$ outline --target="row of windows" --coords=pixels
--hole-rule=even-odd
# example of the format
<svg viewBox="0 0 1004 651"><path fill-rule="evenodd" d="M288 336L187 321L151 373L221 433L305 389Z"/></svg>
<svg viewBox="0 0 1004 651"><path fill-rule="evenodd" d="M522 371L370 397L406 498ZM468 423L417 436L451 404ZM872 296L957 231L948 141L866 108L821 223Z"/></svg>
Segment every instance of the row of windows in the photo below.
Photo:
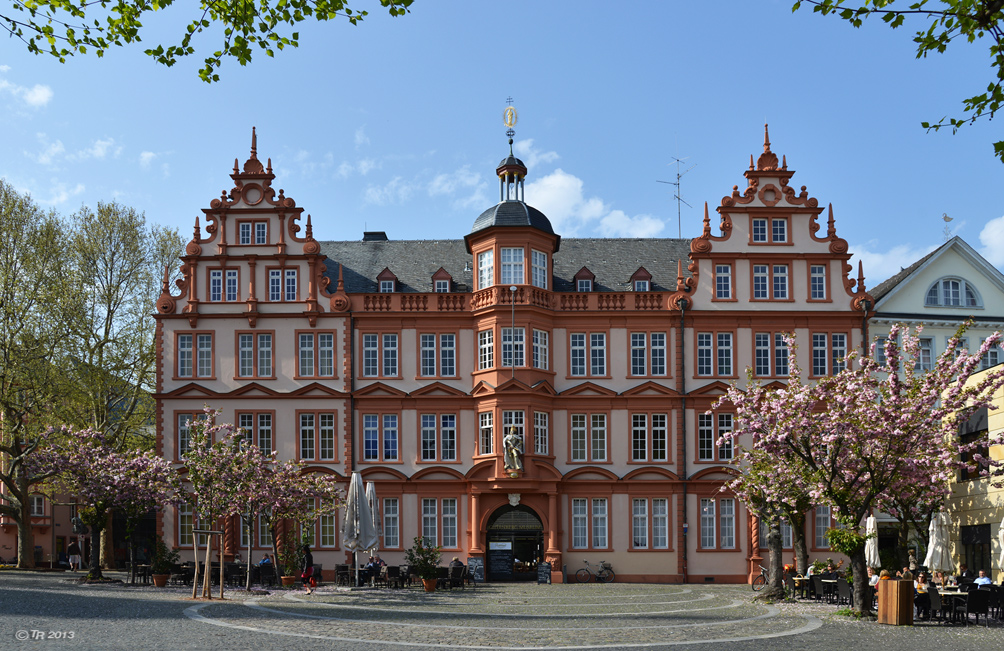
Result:
<svg viewBox="0 0 1004 651"><path fill-rule="evenodd" d="M301 411L296 414L297 458L306 461L337 461L337 411ZM611 448L607 413L571 413L570 417L569 460L573 462L607 462ZM418 445L421 462L455 462L459 460L458 416L454 413L419 414ZM631 462L668 462L670 457L669 417L666 413L631 413L630 458ZM394 413L362 414L362 460L374 462L400 461L400 415ZM718 447L717 439L732 428L733 414L720 413L715 415L703 414L698 415L698 461L731 461L733 447L728 442ZM543 456L551 455L549 413L533 411L532 440L526 438L525 412L521 410L502 410L502 432L513 430L524 440L524 450ZM276 419L273 411L238 411L236 415L236 423L250 444L256 445L268 455L275 450ZM483 456L495 454L494 412L480 412L478 416L478 453ZM191 442L191 422L201 416L195 413L177 413L177 454L179 459L189 450Z"/></svg>
<svg viewBox="0 0 1004 651"><path fill-rule="evenodd" d="M753 264L750 293L751 300L791 300L789 264ZM720 300L732 300L737 298L733 280L733 268L731 264L715 264L715 299ZM820 301L827 299L826 265L809 265L809 300Z"/></svg>
<svg viewBox="0 0 1004 651"><path fill-rule="evenodd" d="M275 378L275 340L273 332L239 332L236 336L236 376L242 378ZM297 378L329 378L335 376L335 336L333 332L308 332L296 334L297 356ZM214 334L209 332L199 333L178 333L176 338L177 348L177 377L184 378L188 377L211 378L215 376L214 357Z"/></svg>
<svg viewBox="0 0 1004 651"><path fill-rule="evenodd" d="M734 332L700 332L696 334L697 343L696 366L697 376L718 376L731 377L735 375L734 354ZM789 375L789 352L782 332L772 333L754 333L754 374L761 377L784 377ZM818 377L838 373L844 369L848 348L848 335L844 333L812 333L812 376Z"/></svg>
<svg viewBox="0 0 1004 651"><path fill-rule="evenodd" d="M919 346L917 362L915 368L920 371L928 371L933 369L936 356L934 337L920 337L918 342ZM1001 346L995 346L988 349L986 353L980 360L980 369L985 370L1002 362ZM889 337L878 337L876 343L875 358L878 363L883 365L887 362L884 348ZM959 343L958 350L969 350L969 337L961 337ZM952 336L945 336L945 346L946 350Z"/></svg>
<svg viewBox="0 0 1004 651"><path fill-rule="evenodd" d="M812 537L810 541L815 549L829 549L830 545L826 535L826 530L839 526L832 516L829 506L817 506L810 521L812 528ZM780 521L781 545L783 549L793 549L793 539L792 526L785 518ZM769 546L767 539L769 531L767 522L762 517L759 521L759 547L765 549Z"/></svg>
<svg viewBox="0 0 1004 651"><path fill-rule="evenodd" d="M216 268L208 270L208 300L212 302L235 302L241 300L239 296L240 276L239 268ZM298 300L298 286L297 282L298 272L296 268L268 269L268 300L272 302L293 302Z"/></svg>

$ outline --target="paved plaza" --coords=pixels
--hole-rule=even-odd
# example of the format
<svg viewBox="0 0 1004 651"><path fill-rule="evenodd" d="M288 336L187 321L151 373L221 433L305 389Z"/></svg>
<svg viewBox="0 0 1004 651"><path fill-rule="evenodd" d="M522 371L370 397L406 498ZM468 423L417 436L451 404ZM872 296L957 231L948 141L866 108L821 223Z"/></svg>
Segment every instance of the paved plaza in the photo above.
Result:
<svg viewBox="0 0 1004 651"><path fill-rule="evenodd" d="M933 648L966 651L1004 648L1004 625L946 626L922 623L912 627L888 627L836 615L836 606L805 603L769 605L752 604L749 586L602 584L578 585L497 584L426 594L419 588L399 590L348 590L323 587L309 597L302 591L273 590L270 594L249 596L241 590L228 591L224 601L192 601L190 588L110 585L84 586L68 581L70 574L9 571L0 571L0 649L359 649L589 649L831 649L843 651Z"/></svg>

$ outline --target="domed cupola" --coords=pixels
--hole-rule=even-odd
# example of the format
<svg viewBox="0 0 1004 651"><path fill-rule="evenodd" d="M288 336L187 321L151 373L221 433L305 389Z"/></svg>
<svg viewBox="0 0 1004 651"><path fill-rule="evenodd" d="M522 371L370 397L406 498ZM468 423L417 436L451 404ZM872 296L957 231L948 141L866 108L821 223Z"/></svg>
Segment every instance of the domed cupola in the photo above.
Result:
<svg viewBox="0 0 1004 651"><path fill-rule="evenodd" d="M510 149L509 155L500 162L496 170L500 183L499 203L489 208L479 215L473 225L470 233L465 239L469 241L470 236L480 231L495 227L531 227L553 236L555 235L552 225L546 216L539 210L525 203L524 181L527 173L526 165L513 153L513 137L515 133L512 127L516 124L516 109L511 105L506 108L504 115ZM555 251L560 240L556 235Z"/></svg>

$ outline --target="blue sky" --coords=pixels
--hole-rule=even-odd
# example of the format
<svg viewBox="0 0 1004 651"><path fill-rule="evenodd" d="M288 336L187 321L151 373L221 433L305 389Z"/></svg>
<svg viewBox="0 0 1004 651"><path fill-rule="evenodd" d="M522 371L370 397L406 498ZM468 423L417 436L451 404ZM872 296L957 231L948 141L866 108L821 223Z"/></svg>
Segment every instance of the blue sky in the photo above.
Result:
<svg viewBox="0 0 1004 651"><path fill-rule="evenodd" d="M841 21L791 9L791 0L696 2L487 2L416 0L409 16L391 19L371 0L356 1L372 15L357 27L341 21L300 27L300 47L270 59L259 53L246 69L226 61L219 82L208 86L195 75L201 56L166 69L142 54L143 46L115 49L101 59L79 56L65 63L30 55L14 39L4 39L0 57L1 176L44 205L65 214L112 199L145 212L148 220L178 228L189 238L196 215L230 185L234 158L247 159L252 125L257 127L259 158L271 157L277 185L312 215L316 238L358 240L364 230L384 230L391 239L461 238L479 214L499 198L494 168L508 152L502 116L509 95L517 108L516 151L529 167L526 201L544 211L562 236L678 236L674 186L656 182L676 180L673 157L684 158L682 234L699 235L705 200L713 211L762 148L763 124L769 122L772 147L796 172L791 183L833 207L839 233L863 261L870 287L944 242L942 213L955 218L948 226L999 266L1004 265L1004 166L993 157L991 142L1001 138L998 122L982 121L957 133L926 133L919 123L959 113L962 98L981 92L992 78L985 43L958 44L946 54L916 60L909 27L894 31L877 21L857 31ZM143 47L168 40L189 15L174 6L150 22ZM195 44L215 50L219 33L206 33Z"/></svg>

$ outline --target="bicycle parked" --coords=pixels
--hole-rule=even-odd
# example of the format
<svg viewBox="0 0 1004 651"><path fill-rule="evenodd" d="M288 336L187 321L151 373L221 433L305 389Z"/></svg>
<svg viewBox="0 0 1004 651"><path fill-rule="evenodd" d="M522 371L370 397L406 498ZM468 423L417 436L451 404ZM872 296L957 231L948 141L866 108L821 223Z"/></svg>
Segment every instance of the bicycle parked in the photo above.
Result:
<svg viewBox="0 0 1004 651"><path fill-rule="evenodd" d="M759 591L763 589L767 584L768 578L768 569L761 565L760 566L761 574L753 579L752 584L752 589L755 591Z"/></svg>
<svg viewBox="0 0 1004 651"><path fill-rule="evenodd" d="M600 560L598 569L594 574L588 560L584 560L586 567L578 570L575 575L578 582L583 583L589 582L594 575L597 581L607 583L614 582L615 574L610 563Z"/></svg>

